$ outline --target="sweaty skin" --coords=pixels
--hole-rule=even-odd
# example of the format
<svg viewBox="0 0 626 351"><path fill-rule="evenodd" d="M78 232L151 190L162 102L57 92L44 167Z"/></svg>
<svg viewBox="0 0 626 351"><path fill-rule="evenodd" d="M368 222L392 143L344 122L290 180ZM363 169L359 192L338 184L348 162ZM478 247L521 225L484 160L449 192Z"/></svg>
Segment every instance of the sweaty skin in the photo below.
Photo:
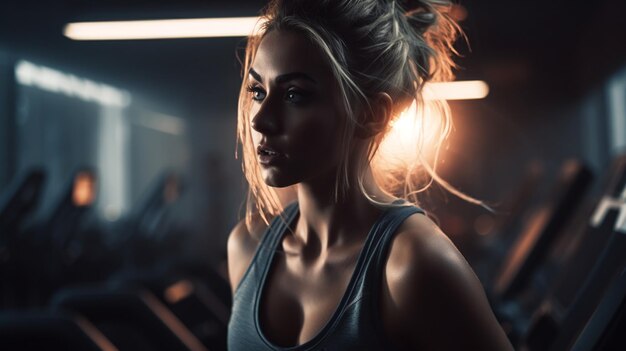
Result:
<svg viewBox="0 0 626 351"><path fill-rule="evenodd" d="M278 154L269 164L261 162L263 178L268 185L278 187L295 185L300 211L290 234L283 236L280 248L286 253L275 256L261 296L260 321L264 335L275 344L283 346L300 345L315 337L331 317L345 292L367 234L382 211L372 205L356 187L350 187L345 197L336 202L333 191L339 159L342 121L341 95L331 71L320 51L300 33L287 31L271 31L261 42L250 72L250 93L254 101L250 113L255 147L268 147ZM461 254L435 224L424 215L411 215L399 228L391 243L380 287L381 299L379 306L387 338L400 350L512 350L511 345L494 317L479 281ZM251 261L265 226L259 219L249 230L242 221L232 230L228 243L229 276L233 293ZM391 100L384 94L374 101L373 109L381 114L391 111ZM364 151L365 140L349 151L355 156ZM356 179L357 168L350 170L352 179Z"/></svg>

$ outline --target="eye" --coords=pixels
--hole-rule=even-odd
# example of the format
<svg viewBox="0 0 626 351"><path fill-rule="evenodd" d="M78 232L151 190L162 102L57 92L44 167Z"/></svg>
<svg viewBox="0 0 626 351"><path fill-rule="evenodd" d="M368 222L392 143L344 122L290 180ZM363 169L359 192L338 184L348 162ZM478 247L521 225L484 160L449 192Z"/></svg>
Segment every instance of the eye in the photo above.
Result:
<svg viewBox="0 0 626 351"><path fill-rule="evenodd" d="M287 91L285 98L288 102L293 103L300 103L304 101L306 97L305 94L296 90L290 89L292 90Z"/></svg>
<svg viewBox="0 0 626 351"><path fill-rule="evenodd" d="M247 87L247 89L252 95L252 99L256 101L261 101L265 98L266 94L264 90L258 86L251 85Z"/></svg>

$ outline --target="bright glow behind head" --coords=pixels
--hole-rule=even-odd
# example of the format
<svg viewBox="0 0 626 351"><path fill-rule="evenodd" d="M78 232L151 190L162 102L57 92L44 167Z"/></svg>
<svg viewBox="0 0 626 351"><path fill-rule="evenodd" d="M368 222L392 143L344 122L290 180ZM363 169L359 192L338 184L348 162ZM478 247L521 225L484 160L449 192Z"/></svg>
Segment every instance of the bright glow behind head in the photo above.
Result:
<svg viewBox="0 0 626 351"><path fill-rule="evenodd" d="M408 198L412 201L419 201L416 195L427 189L434 180L440 183L445 181L439 178L436 171L440 156L441 149L452 127L448 105L441 101L414 101L409 107L392 121L387 132L371 162L372 175L376 183L390 195Z"/></svg>
<svg viewBox="0 0 626 351"><path fill-rule="evenodd" d="M132 21L113 21L69 23L64 29L64 36L74 40L127 40L150 39L194 38L211 37L228 37L247 36L254 32L256 26L260 24L259 17L234 17L230 18L207 18L185 19L144 20Z"/></svg>
<svg viewBox="0 0 626 351"><path fill-rule="evenodd" d="M434 152L432 146L441 133L441 118L435 115L439 109L431 108L429 103L425 101L423 109L418 109L415 100L409 108L400 114L391 124L390 129L381 144L374 160L379 168L383 170L387 169L390 170L409 167L413 165L421 163L420 157L427 158L431 157Z"/></svg>
<svg viewBox="0 0 626 351"><path fill-rule="evenodd" d="M36 87L49 92L58 93L107 106L125 107L130 104L130 94L126 92L104 84L94 82L87 79L81 78L46 67L37 65L27 61L19 61L15 69L16 78L18 83L27 86Z"/></svg>
<svg viewBox="0 0 626 351"><path fill-rule="evenodd" d="M437 103L443 100L462 100L481 99L487 96L489 92L489 86L483 81L454 81L452 82L435 82L427 83L423 89L423 107L418 109L415 101L391 123L391 128L380 146L374 161L380 169L392 170L418 164L425 159L432 158L437 150L433 149L433 145L437 145L442 134L447 135L446 131L442 130L442 112L440 108L433 108Z"/></svg>

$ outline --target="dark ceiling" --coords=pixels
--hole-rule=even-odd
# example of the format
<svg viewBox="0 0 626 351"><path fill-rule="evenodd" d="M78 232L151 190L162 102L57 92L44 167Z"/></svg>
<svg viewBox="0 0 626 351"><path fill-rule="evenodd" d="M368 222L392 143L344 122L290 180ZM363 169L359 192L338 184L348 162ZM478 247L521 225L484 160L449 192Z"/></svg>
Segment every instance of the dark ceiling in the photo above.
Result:
<svg viewBox="0 0 626 351"><path fill-rule="evenodd" d="M238 67L235 58L235 50L243 38L84 42L72 41L62 36L63 25L71 21L150 18L245 16L256 15L265 2L257 0L235 1L170 1L72 0L39 2L26 0L3 2L0 6L0 51L12 53L17 58L26 57L58 68L144 93L156 100L164 99L178 108L182 106L208 107L215 103L234 104L235 98L225 101L220 93L237 91ZM509 0L489 1L461 1L469 15L462 25L469 38L471 50L462 44L459 77L463 79L485 79L500 92L513 91L528 92L531 88L539 88L537 97L549 91L557 97L575 95L588 84L592 84L626 62L622 43L626 42L626 27L622 18L626 5L624 0L601 0L593 2L578 0L527 1Z"/></svg>

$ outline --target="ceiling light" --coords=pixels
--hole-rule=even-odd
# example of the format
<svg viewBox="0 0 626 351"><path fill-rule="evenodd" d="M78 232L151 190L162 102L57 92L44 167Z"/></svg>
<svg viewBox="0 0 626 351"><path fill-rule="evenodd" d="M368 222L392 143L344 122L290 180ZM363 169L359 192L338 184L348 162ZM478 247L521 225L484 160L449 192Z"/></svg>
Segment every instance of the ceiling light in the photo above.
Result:
<svg viewBox="0 0 626 351"><path fill-rule="evenodd" d="M423 95L426 100L460 100L481 99L486 97L489 92L489 87L486 82L478 80L472 81L435 82L426 84L423 91Z"/></svg>
<svg viewBox="0 0 626 351"><path fill-rule="evenodd" d="M18 83L22 85L34 87L47 91L81 99L85 101L95 102L104 105L110 106L125 107L129 105L131 100L131 95L127 92L108 85L99 83L56 70L43 66L37 65L28 61L22 60L17 63L15 70L15 76Z"/></svg>
<svg viewBox="0 0 626 351"><path fill-rule="evenodd" d="M255 26L260 25L259 17L234 17L230 18L207 18L185 19L146 20L136 21L113 21L68 23L64 29L64 36L74 40L127 40L150 39L194 38L247 36L254 32Z"/></svg>

